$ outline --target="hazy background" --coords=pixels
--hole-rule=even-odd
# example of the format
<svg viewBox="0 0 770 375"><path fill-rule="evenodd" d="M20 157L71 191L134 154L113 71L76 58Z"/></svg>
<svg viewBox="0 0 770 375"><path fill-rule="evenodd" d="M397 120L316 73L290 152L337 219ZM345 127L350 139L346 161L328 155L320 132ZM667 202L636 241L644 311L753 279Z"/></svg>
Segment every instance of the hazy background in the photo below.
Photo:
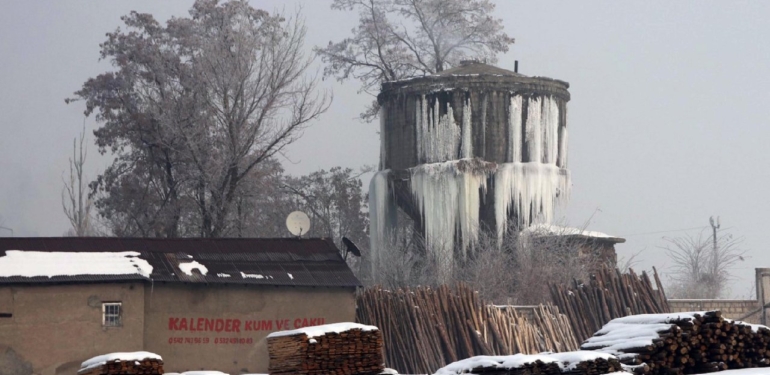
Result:
<svg viewBox="0 0 770 375"><path fill-rule="evenodd" d="M570 82L569 122L570 132L569 166L574 183L571 201L563 213L563 223L582 227L590 218L589 229L626 237L628 242L617 247L621 258L641 251L639 268L666 268L663 237L697 233L699 227L708 227L709 215L721 216L722 227L742 238L749 257L737 268L731 296L752 299L753 267L770 267L768 216L770 204L766 194L769 186L770 88L770 2L726 1L620 1L562 2L540 1L499 1L495 15L504 19L506 32L517 40L508 54L500 57L499 66L512 69L514 60L520 60L520 73L558 78ZM172 16L185 16L193 1L37 1L5 0L0 15L0 225L13 229L15 236L60 236L70 227L61 209L62 179L72 152L72 142L84 124L83 103L63 103L86 80L110 68L108 63L98 61L98 51L105 34L121 25L119 17L133 10L151 13L162 22ZM357 83L326 81L323 86L334 91L334 104L289 150L283 164L289 173L302 174L339 165L353 168L378 162L378 126L360 123L355 117L371 98L357 92ZM329 1L253 1L251 5L269 10L302 8L308 30L307 49L346 37L357 22L355 13L331 11ZM99 155L91 142L87 167L91 179L111 160ZM92 119L84 120L89 134L97 126ZM9 230L0 229L0 236L10 236Z"/></svg>

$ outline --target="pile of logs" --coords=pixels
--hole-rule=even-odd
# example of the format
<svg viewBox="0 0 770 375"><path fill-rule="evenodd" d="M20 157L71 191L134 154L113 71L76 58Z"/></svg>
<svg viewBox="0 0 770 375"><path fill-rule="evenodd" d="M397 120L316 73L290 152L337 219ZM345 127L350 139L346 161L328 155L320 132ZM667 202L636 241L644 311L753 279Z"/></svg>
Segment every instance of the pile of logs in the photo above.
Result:
<svg viewBox="0 0 770 375"><path fill-rule="evenodd" d="M666 313L670 312L666 296L656 270L653 268L655 288L648 275L645 271L639 276L632 270L628 273L622 274L617 270L604 269L593 274L587 285L576 280L570 285L550 285L552 301L569 319L575 335L580 342L590 337L606 323L613 319L635 314L645 314Z"/></svg>
<svg viewBox="0 0 770 375"><path fill-rule="evenodd" d="M147 358L140 360L122 360L118 359L112 360L100 365L84 368L78 371L78 375L164 375L163 360L152 358Z"/></svg>
<svg viewBox="0 0 770 375"><path fill-rule="evenodd" d="M475 357L453 363L439 370L436 375L480 374L487 375L538 375L542 374L553 375L596 375L617 373L623 370L619 361L613 356L592 352L568 352L556 354L524 355L520 354L508 356L486 357Z"/></svg>
<svg viewBox="0 0 770 375"><path fill-rule="evenodd" d="M386 343L385 354L386 365L400 372L409 374L432 373L449 363L479 355L507 355L513 353L535 354L547 351L556 352L576 350L580 344L573 335L568 320L551 306L540 306L534 309L534 319L528 321L512 307L495 307L481 300L476 292L461 283L454 287L399 289L391 291L375 288L367 288L358 295L357 322L379 327Z"/></svg>
<svg viewBox="0 0 770 375"><path fill-rule="evenodd" d="M313 327L292 331L277 332L269 335L267 340L269 356L269 374L346 375L372 375L381 373L385 368L382 354L383 348L382 336L377 328L351 323L341 323Z"/></svg>
<svg viewBox="0 0 770 375"><path fill-rule="evenodd" d="M623 364L634 365L637 373L661 374L698 374L723 370L770 366L770 331L767 327L745 324L724 319L719 311L701 313L680 313L631 316L613 320L583 344L582 348L586 350L596 350L617 356Z"/></svg>

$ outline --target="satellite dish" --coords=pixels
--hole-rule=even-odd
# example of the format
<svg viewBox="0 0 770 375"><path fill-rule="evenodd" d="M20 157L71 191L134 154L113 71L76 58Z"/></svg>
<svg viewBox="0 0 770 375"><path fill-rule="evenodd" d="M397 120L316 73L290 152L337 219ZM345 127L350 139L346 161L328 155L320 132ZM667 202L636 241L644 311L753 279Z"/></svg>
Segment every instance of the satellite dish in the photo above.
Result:
<svg viewBox="0 0 770 375"><path fill-rule="evenodd" d="M303 212L299 211L294 211L287 216L286 222L287 230L295 236L300 237L304 234L308 233L310 226L310 220L308 216Z"/></svg>

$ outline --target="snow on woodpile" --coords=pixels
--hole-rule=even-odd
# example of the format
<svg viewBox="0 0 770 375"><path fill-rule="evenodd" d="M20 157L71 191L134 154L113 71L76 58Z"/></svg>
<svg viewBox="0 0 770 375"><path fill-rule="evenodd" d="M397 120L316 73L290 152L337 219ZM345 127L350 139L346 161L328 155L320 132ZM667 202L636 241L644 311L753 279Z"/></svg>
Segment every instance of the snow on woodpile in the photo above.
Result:
<svg viewBox="0 0 770 375"><path fill-rule="evenodd" d="M624 364L641 366L651 374L688 374L733 369L770 366L770 329L764 326L750 325L723 319L720 311L634 315L612 320L581 346L582 350L593 350L617 356Z"/></svg>
<svg viewBox="0 0 770 375"><path fill-rule="evenodd" d="M140 253L132 251L118 252L54 252L7 250L5 256L0 256L0 277L11 277L15 276L28 277L44 277L90 275L129 275L134 274L149 278L153 268L146 260L139 258Z"/></svg>
<svg viewBox="0 0 770 375"><path fill-rule="evenodd" d="M82 362L81 368L78 372L79 375L111 375L136 374L159 375L164 374L162 357L157 354L144 351L136 352L118 352L101 355Z"/></svg>
<svg viewBox="0 0 770 375"><path fill-rule="evenodd" d="M478 356L455 362L437 371L435 375L484 374L494 373L519 374L590 374L608 374L617 372L622 370L621 365L614 356L604 353L589 351L574 351L576 352L552 353L547 353L532 355L518 354L507 356Z"/></svg>
<svg viewBox="0 0 770 375"><path fill-rule="evenodd" d="M310 375L345 374L376 375L385 370L383 356L383 341L381 332L377 327L353 323L337 323L303 328L294 330L274 332L267 336L269 363L268 371L271 375L282 374L305 374Z"/></svg>
<svg viewBox="0 0 770 375"><path fill-rule="evenodd" d="M267 336L268 338L288 336L303 335L307 336L309 338L313 338L330 334L338 334L354 330L367 331L376 331L380 328L373 326L347 322L337 323L322 325L299 328L300 329L280 331L271 333Z"/></svg>

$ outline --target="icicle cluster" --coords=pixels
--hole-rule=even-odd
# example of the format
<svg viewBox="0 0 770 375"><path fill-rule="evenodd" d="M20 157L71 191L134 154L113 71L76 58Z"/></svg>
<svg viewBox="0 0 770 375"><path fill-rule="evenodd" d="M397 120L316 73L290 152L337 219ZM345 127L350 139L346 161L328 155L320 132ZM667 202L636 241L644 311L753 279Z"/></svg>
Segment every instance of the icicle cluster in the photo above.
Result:
<svg viewBox="0 0 770 375"><path fill-rule="evenodd" d="M417 158L423 163L433 163L472 157L472 136L470 100L464 104L461 127L456 124L454 110L450 104L446 103L446 113L442 115L440 105L437 99L430 100L424 96L416 100L416 132Z"/></svg>
<svg viewBox="0 0 770 375"><path fill-rule="evenodd" d="M556 205L561 201L565 201L569 195L570 183L569 172L560 168L553 164L531 163L522 163L516 162L499 165L494 177L495 212L498 240L500 244L508 226L508 220L511 214L517 215L519 227L523 227L536 222L542 222L547 223L552 221Z"/></svg>
<svg viewBox="0 0 770 375"><path fill-rule="evenodd" d="M425 233L426 247L434 252L435 257L441 264L443 270L445 261L450 269L453 258L453 251L455 247L455 234L459 233L462 242L460 247L463 251L462 256L466 257L466 250L478 240L479 226L479 211L481 200L480 195L485 193L488 173L485 169L460 168L458 164L466 161L451 161L442 163L426 164L410 169L411 177L410 187L418 208L422 215Z"/></svg>

